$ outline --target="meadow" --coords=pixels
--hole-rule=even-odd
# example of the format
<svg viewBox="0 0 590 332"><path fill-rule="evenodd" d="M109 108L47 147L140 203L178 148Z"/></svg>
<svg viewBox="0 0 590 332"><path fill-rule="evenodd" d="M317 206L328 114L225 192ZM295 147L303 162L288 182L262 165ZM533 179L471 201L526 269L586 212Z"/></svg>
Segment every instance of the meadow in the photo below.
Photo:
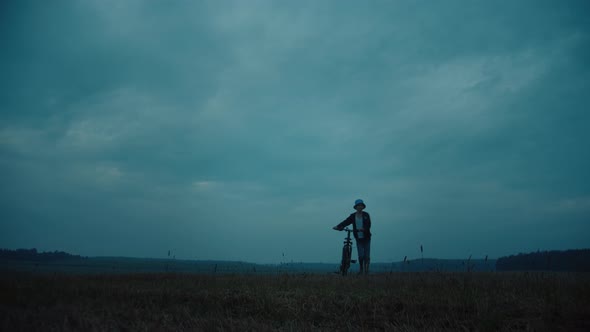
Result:
<svg viewBox="0 0 590 332"><path fill-rule="evenodd" d="M0 330L5 331L245 331L295 330L356 331L386 330L403 331L586 331L590 330L590 275L583 273L513 272L400 272L344 277L333 274L185 274L177 273L91 274L40 274L21 272L2 272L0 279Z"/></svg>

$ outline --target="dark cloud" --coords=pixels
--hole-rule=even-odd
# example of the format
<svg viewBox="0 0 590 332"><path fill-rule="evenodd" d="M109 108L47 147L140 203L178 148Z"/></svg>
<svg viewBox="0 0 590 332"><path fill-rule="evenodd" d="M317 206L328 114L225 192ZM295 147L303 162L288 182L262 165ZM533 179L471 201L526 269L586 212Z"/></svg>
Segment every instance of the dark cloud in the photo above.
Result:
<svg viewBox="0 0 590 332"><path fill-rule="evenodd" d="M375 222L375 260L399 259L423 243L435 257L460 257L476 254L496 256L541 248L558 249L588 246L588 228L584 221L590 212L586 124L589 40L586 2L523 1L517 2L366 3L314 2L301 3L239 2L157 3L104 1L43 3L22 1L1 4L0 36L5 42L0 58L0 194L1 244L10 247L36 247L49 250L62 249L87 255L163 256L171 248L181 257L277 262L286 250L291 260L336 261L341 234L329 230L349 213L353 199L364 197Z"/></svg>

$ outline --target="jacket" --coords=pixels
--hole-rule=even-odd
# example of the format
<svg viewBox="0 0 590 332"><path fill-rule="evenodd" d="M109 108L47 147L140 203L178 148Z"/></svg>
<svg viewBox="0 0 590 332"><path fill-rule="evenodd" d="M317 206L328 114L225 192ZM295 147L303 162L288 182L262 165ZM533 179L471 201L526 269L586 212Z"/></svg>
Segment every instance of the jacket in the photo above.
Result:
<svg viewBox="0 0 590 332"><path fill-rule="evenodd" d="M337 229L342 229L347 226L353 224L353 233L356 240L358 240L357 229L355 220L355 216L356 212L355 212L350 215L343 221L337 225ZM371 239L371 234L370 230L371 226L371 221L369 213L362 211L363 217L363 225L364 233L363 231L364 239Z"/></svg>

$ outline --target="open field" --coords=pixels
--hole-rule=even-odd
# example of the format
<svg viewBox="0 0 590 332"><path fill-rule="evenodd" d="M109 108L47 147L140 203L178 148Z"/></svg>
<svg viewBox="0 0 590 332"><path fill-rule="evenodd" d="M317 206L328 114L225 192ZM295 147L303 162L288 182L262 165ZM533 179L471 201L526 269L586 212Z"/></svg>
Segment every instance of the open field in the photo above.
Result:
<svg viewBox="0 0 590 332"><path fill-rule="evenodd" d="M517 330L590 331L590 275L578 273L405 273L379 274L362 277L318 274L296 275L257 275L137 274L70 275L58 274L36 274L3 272L0 278L0 331L63 330L106 331L184 330L231 331L256 330L398 330L402 331L425 330Z"/></svg>

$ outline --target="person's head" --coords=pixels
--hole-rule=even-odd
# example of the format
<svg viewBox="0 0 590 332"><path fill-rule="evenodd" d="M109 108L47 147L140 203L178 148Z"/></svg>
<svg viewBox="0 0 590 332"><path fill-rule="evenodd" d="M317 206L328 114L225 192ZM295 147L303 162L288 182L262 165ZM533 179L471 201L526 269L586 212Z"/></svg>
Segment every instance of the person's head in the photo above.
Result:
<svg viewBox="0 0 590 332"><path fill-rule="evenodd" d="M354 209L358 211L359 212L366 208L366 206L362 199L357 199L354 204Z"/></svg>

